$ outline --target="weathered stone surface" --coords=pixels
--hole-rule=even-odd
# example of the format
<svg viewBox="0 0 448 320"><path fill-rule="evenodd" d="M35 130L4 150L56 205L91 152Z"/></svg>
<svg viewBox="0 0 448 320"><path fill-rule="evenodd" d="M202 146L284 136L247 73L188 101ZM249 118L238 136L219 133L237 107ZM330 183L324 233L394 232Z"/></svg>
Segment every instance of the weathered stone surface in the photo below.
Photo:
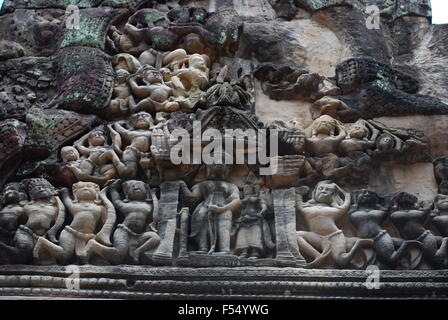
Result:
<svg viewBox="0 0 448 320"><path fill-rule="evenodd" d="M23 48L23 55L30 56L50 56L57 50L57 46L59 41L63 35L63 31L65 27L64 20L65 14L65 10L58 9L33 10L18 9L11 13L4 14L0 20L0 27L3 32L0 35L0 39L10 41Z"/></svg>
<svg viewBox="0 0 448 320"><path fill-rule="evenodd" d="M149 298L169 297L220 298L229 288L232 297L281 298L369 296L387 298L431 297L446 298L447 283L441 275L448 265L447 82L447 26L431 26L429 1L313 0L206 0L196 1L50 0L6 1L0 15L0 151L0 264L16 264L0 267L0 295L23 295ZM388 287L366 293L365 272L352 270L370 268L408 270L382 273ZM65 289L63 269L56 265L82 264L81 291ZM366 8L371 3L380 6L380 29L368 29ZM80 28L69 26L75 14L79 13ZM79 11L66 11L68 5L76 5ZM324 271L316 268L349 269ZM431 284L421 278L431 276Z"/></svg>
<svg viewBox="0 0 448 320"><path fill-rule="evenodd" d="M57 83L58 92L49 105L55 107L59 107L77 111L82 111L90 113L97 113L102 109L106 108L110 100L113 88L113 71L111 63L111 57L98 49L86 47L68 47L60 50L55 58L58 70Z"/></svg>

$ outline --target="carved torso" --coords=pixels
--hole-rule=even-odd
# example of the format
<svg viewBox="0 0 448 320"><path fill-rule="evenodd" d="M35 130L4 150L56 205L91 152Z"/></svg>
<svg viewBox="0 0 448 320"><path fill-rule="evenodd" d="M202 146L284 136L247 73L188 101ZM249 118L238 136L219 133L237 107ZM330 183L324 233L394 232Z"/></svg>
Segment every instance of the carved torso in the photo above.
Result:
<svg viewBox="0 0 448 320"><path fill-rule="evenodd" d="M81 232L88 233L94 233L96 229L97 225L101 218L102 214L106 209L103 205L99 205L90 201L80 201L71 205L69 211L73 216L73 220L70 226L74 229Z"/></svg>
<svg viewBox="0 0 448 320"><path fill-rule="evenodd" d="M326 204L317 203L313 203L308 206L305 205L302 209L303 214L308 225L311 231L324 236L340 230L335 223L336 216L341 212L341 209L335 208L330 206Z"/></svg>
<svg viewBox="0 0 448 320"><path fill-rule="evenodd" d="M416 239L427 230L422 226L424 214L421 210L400 210L393 212L390 216L390 218L396 226L403 237L408 240L412 240Z"/></svg>
<svg viewBox="0 0 448 320"><path fill-rule="evenodd" d="M123 223L127 227L133 231L138 233L143 232L148 223L150 223L149 219L150 220L153 207L152 205L146 202L142 201L131 201L127 202L120 202L120 205L118 207L121 214L125 217Z"/></svg>
<svg viewBox="0 0 448 320"><path fill-rule="evenodd" d="M386 212L382 210L370 209L362 208L350 213L350 220L355 226L358 231L358 236L362 238L370 238L375 236L382 231L381 224L384 219Z"/></svg>
<svg viewBox="0 0 448 320"><path fill-rule="evenodd" d="M31 201L24 206L24 213L27 215L28 219L25 225L38 235L42 235L49 230L52 224L55 220L57 216L58 212L58 207L54 198L50 200L41 200Z"/></svg>

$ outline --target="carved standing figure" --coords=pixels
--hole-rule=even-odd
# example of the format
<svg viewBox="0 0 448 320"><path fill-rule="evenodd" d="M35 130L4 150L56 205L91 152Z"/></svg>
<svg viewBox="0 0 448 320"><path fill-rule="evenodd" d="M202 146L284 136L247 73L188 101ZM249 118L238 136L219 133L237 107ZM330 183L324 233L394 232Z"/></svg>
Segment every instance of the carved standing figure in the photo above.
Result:
<svg viewBox="0 0 448 320"><path fill-rule="evenodd" d="M186 198L201 201L194 211L191 218L191 232L190 236L196 239L199 247L198 253L209 253L230 254L230 238L233 212L237 211L241 205L239 191L236 185L225 181L227 178L227 168L225 164L207 165L207 180L194 185L191 192L185 183L182 184L182 189Z"/></svg>
<svg viewBox="0 0 448 320"><path fill-rule="evenodd" d="M310 231L298 231L297 236L300 252L314 260L306 266L311 267L318 267L323 265L325 259L330 258L336 266L345 266L350 263L358 249L374 245L373 241L368 239L350 238L346 237L341 229L336 225L336 221L346 214L350 208L351 198L350 193L344 191L337 185L331 181L325 180L318 183L315 188L312 195L312 199L305 203L303 202L301 193L297 193L297 204L307 223Z"/></svg>
<svg viewBox="0 0 448 320"><path fill-rule="evenodd" d="M425 221L430 211L432 204L423 207L418 201L417 197L405 192L401 192L393 198L393 211L390 218L399 231L402 237L407 240L413 240L421 242L423 246L423 255L424 259L435 267L443 268L448 266L448 238L434 235L431 231L426 229L424 226Z"/></svg>
<svg viewBox="0 0 448 320"><path fill-rule="evenodd" d="M237 230L235 252L239 256L244 258L255 259L266 256L266 249L273 249L275 246L272 241L269 226L266 221L265 218L268 208L265 200L258 197L254 194L250 194L241 201L243 206L241 215L237 222Z"/></svg>
<svg viewBox="0 0 448 320"><path fill-rule="evenodd" d="M90 255L95 254L106 260L113 264L119 264L126 262L136 264L142 261L142 256L149 251L156 249L160 242L160 238L155 227L157 223L157 199L148 186L144 182L135 180L129 180L121 184L125 196L122 200L118 189L119 181L114 182L110 188L110 195L114 205L124 219L122 223L118 225L113 237L113 247L106 246L94 239L90 240L87 246L86 250Z"/></svg>
<svg viewBox="0 0 448 320"><path fill-rule="evenodd" d="M33 253L37 260L41 259L41 255L46 253L50 254L53 258L63 264L69 263L74 254L84 263L87 254L86 249L86 245L89 240L94 238L107 245L111 245L110 238L114 224L116 219L115 210L112 204L105 195L107 188L100 192L100 188L97 184L90 182L78 182L72 186L72 191L74 196L74 200L71 199L67 188L62 189L62 197L65 205L73 218L69 226L66 226L61 233L59 240L60 245L56 245L56 241L50 241L42 237L39 237Z"/></svg>
<svg viewBox="0 0 448 320"><path fill-rule="evenodd" d="M24 205L26 204L27 196L22 190L21 184L16 182L5 184L0 199L0 203L2 207L0 211L0 242L8 246L13 246L13 240L16 232L21 222L24 218ZM12 257L9 257L5 251L1 250L0 253L0 264L9 264L14 262Z"/></svg>
<svg viewBox="0 0 448 320"><path fill-rule="evenodd" d="M65 207L57 195L57 191L46 179L38 178L33 178L26 182L30 201L26 202L23 207L23 213L26 218L26 223L19 226L19 228L16 232L13 241L13 246L8 246L0 241L0 249L4 252L16 263L25 263L30 262L33 256L33 250L38 239L42 237L47 237L51 241L56 242L56 234L63 225L65 217Z"/></svg>
<svg viewBox="0 0 448 320"><path fill-rule="evenodd" d="M411 240L406 241L398 238L392 238L386 230L382 228L382 225L387 218L388 209L381 206L381 199L375 192L364 189L358 192L355 202L350 209L349 216L351 221L357 229L359 238L367 238L373 240L377 260L390 268L394 268L400 265L400 259L407 254L410 254L409 249L416 248L421 249L421 243ZM409 266L402 266L410 269L414 269L420 261L421 254L415 257L411 257Z"/></svg>

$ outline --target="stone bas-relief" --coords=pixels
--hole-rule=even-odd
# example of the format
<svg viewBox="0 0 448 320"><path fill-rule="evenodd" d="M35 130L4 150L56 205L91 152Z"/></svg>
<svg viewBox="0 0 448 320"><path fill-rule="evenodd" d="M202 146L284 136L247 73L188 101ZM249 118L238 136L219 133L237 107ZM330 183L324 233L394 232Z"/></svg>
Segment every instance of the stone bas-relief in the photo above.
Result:
<svg viewBox="0 0 448 320"><path fill-rule="evenodd" d="M403 129L374 120L382 116L447 115L448 106L436 97L421 94L428 84L412 65L405 67L398 56L384 58L371 50L382 30L371 36L364 47L333 15L359 14L370 1L268 1L279 17L247 15L241 6L215 0L209 8L181 4L138 1L83 2L81 30L61 30L67 18L53 1L30 1L16 8L11 0L1 13L11 23L11 32L6 39L0 38L0 135L0 267L23 264L43 270L73 264L103 268L119 265L170 267L224 270L252 267L261 270L286 267L314 269L365 269L373 265L384 270L423 272L448 268L448 161L443 154L430 152L434 144L419 127ZM342 52L328 70L335 72L324 76L303 61L284 66L275 54L270 56L271 45L256 26L283 20L306 19L337 32ZM233 143L230 150L213 149L214 162L174 163L171 156L178 143L177 134L180 129L189 134L190 154L210 151L210 142L192 135L198 122L204 130L215 129ZM267 163L247 161L249 156L262 149L242 143L249 138L230 135L227 130L266 130L266 140L277 135L278 153L271 155L272 175L262 175ZM381 21L395 24L429 15L425 0L399 7L381 3ZM386 168L405 170L410 167L432 173L425 185L415 178L415 188L402 189L405 182L376 176ZM272 110L268 120L256 117L261 108ZM26 26L12 30L26 16L36 17ZM246 155L242 162L222 163L218 160L236 160L238 151ZM288 48L299 44L281 34ZM20 30L28 28L36 33L26 38ZM433 183L431 191L421 189ZM447 32L433 29L431 34Z"/></svg>

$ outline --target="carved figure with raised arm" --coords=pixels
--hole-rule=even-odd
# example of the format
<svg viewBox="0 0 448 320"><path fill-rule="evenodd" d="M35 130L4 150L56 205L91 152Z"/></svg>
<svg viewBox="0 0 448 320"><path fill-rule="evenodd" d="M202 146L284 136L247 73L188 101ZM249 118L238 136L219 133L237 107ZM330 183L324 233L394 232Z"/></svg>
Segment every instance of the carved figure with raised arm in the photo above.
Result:
<svg viewBox="0 0 448 320"><path fill-rule="evenodd" d="M330 259L329 263L340 267L348 265L351 261L358 249L371 246L373 245L373 241L368 239L350 238L346 237L341 229L336 225L336 221L340 219L348 212L351 202L351 195L332 182L327 180L318 182L312 194L312 198L307 202L303 202L301 193L297 192L297 204L298 208L303 215L310 231L298 231L297 236L300 252L313 260L306 266L311 267L319 267L325 264L325 260Z"/></svg>
<svg viewBox="0 0 448 320"><path fill-rule="evenodd" d="M113 247L107 246L94 239L90 240L87 246L87 252L91 255L97 255L113 264L120 264L125 262L135 264L141 263L144 254L156 249L161 241L156 229L157 225L157 198L148 185L141 181L133 180L129 180L123 183L119 180L112 183L110 187L110 196L115 207L123 220L117 227L113 236ZM121 198L119 190L120 183L124 194L124 199Z"/></svg>
<svg viewBox="0 0 448 320"><path fill-rule="evenodd" d="M369 190L363 189L358 191L355 201L350 210L349 214L350 220L356 228L360 238L371 239L374 241L374 247L376 255L376 260L388 268L403 267L410 269L414 269L420 263L421 253L414 256L409 250L414 248L421 249L421 243L413 240L405 240L397 238L392 238L388 232L381 226L388 217L388 209L382 206L382 200L378 194ZM407 265L401 264L401 259L407 255L409 257Z"/></svg>
<svg viewBox="0 0 448 320"><path fill-rule="evenodd" d="M426 229L424 225L431 210L432 204L419 203L417 197L405 192L401 192L393 198L393 206L390 218L399 231L402 237L407 240L414 240L422 243L423 257L425 260L433 266L439 268L444 268L448 266L448 238L434 235L430 230Z"/></svg>
<svg viewBox="0 0 448 320"><path fill-rule="evenodd" d="M58 192L46 179L40 178L32 178L25 182L30 200L23 205L23 213L26 220L25 224L21 224L15 234L12 247L0 242L0 249L8 255L9 255L14 263L27 263L32 261L34 248L38 239L45 237L51 241L56 242L56 235L64 223L65 215L65 208L58 196Z"/></svg>
<svg viewBox="0 0 448 320"><path fill-rule="evenodd" d="M89 240L96 239L106 245L111 245L110 238L116 219L115 209L111 202L107 199L106 195L107 187L100 192L100 188L97 184L90 182L78 182L72 186L72 190L74 199L70 197L68 188L62 189L62 198L64 203L72 217L70 225L66 226L61 233L58 246L55 241L50 241L42 237L39 237L33 253L35 259L39 260L43 254L49 254L57 261L63 264L69 264L74 255L79 259L81 263L85 263L88 252L86 252L86 246Z"/></svg>

